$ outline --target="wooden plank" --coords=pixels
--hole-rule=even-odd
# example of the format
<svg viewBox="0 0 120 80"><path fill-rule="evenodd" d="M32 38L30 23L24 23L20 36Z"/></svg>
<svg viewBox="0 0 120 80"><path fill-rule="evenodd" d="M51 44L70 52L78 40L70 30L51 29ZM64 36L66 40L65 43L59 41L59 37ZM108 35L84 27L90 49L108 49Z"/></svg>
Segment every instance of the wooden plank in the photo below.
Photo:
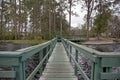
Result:
<svg viewBox="0 0 120 80"><path fill-rule="evenodd" d="M58 64L54 62L55 63L48 63L46 67L49 68L62 68L62 67L66 68L70 68L71 69L72 68L71 63L67 63L66 61L66 63L62 63L58 62L60 64Z"/></svg>
<svg viewBox="0 0 120 80"><path fill-rule="evenodd" d="M102 58L102 67L120 67L120 58Z"/></svg>
<svg viewBox="0 0 120 80"><path fill-rule="evenodd" d="M59 73L53 73L55 72L51 73L43 73L43 77L52 78L75 78L75 77L74 73L64 73L66 72L61 73L57 72Z"/></svg>
<svg viewBox="0 0 120 80"><path fill-rule="evenodd" d="M66 68L64 69L68 68L72 69L72 66L64 65L65 66L61 65L54 65L50 66L52 65L47 65L46 68Z"/></svg>
<svg viewBox="0 0 120 80"><path fill-rule="evenodd" d="M18 66L19 62L19 58L11 58L7 57L9 58L5 57L7 58L1 57L0 58L0 65L9 66Z"/></svg>
<svg viewBox="0 0 120 80"><path fill-rule="evenodd" d="M42 78L39 79L41 80L79 80L76 78L46 78L42 77Z"/></svg>
<svg viewBox="0 0 120 80"><path fill-rule="evenodd" d="M63 62L54 62L46 64L49 66L49 65L52 66L56 65L60 65L65 66L63 65L67 66L71 65L71 63Z"/></svg>
<svg viewBox="0 0 120 80"><path fill-rule="evenodd" d="M0 78L15 78L16 76L16 72L14 71L0 71Z"/></svg>
<svg viewBox="0 0 120 80"><path fill-rule="evenodd" d="M71 72L74 73L74 70L73 69L65 68L46 68L44 71L44 73L63 73L63 72L67 73Z"/></svg>
<svg viewBox="0 0 120 80"><path fill-rule="evenodd" d="M101 73L101 79L120 79L120 73Z"/></svg>

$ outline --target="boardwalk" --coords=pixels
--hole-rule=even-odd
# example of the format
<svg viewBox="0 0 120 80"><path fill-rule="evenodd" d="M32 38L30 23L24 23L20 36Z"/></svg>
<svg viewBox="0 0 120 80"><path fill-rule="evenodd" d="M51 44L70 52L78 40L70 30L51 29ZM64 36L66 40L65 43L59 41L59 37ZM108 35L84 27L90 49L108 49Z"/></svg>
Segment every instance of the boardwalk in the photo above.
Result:
<svg viewBox="0 0 120 80"><path fill-rule="evenodd" d="M57 43L55 47L49 60L43 73L40 79L41 80L77 80L77 78L74 74L74 70L70 63L66 52L62 44L63 43Z"/></svg>

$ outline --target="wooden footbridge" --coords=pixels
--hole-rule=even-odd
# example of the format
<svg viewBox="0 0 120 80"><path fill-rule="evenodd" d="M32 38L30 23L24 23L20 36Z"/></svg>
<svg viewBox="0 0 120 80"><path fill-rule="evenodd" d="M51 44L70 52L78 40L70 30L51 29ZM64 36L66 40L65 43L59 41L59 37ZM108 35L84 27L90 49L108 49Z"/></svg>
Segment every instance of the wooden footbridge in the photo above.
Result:
<svg viewBox="0 0 120 80"><path fill-rule="evenodd" d="M48 62L44 71L40 79L41 80L77 80L77 78L74 73L74 70L69 61L69 59L65 50L65 48L64 48L62 43L57 43L49 60L48 61Z"/></svg>
<svg viewBox="0 0 120 80"><path fill-rule="evenodd" d="M120 53L104 52L100 52L89 48L81 45L79 45L68 40L63 38L55 38L45 43L40 44L38 45L23 49L15 51L11 51L5 52L7 51L1 51L0 54L0 66L4 67L8 67L11 69L7 70L2 70L4 69L0 68L0 80L78 80L78 77L79 75L83 77L83 79L81 80L120 80L120 72L114 71L116 67L116 70L119 66L120 68ZM85 71L81 68L78 62L78 58L79 54L82 54L88 58L91 62L91 69L90 67L91 73L91 77L89 77L87 76ZM38 56L38 64L34 69L29 75L30 76L26 76L26 60L32 56L37 54ZM38 75L39 72L39 78L36 79L35 76ZM72 52L73 48L75 49L75 53ZM44 64L46 64L45 68L44 65Z"/></svg>

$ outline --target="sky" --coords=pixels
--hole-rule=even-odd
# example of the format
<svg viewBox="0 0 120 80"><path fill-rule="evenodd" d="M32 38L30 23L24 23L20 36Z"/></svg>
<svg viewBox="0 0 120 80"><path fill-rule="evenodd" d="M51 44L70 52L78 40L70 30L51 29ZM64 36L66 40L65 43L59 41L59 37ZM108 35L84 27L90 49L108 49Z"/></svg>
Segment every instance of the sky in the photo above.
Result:
<svg viewBox="0 0 120 80"><path fill-rule="evenodd" d="M74 7L72 7L72 10L78 14L80 16L76 16L72 15L71 22L71 26L74 27L81 27L79 26L85 23L84 19L83 19L86 13L86 11L85 11L81 8L82 6L80 3L78 4ZM69 21L69 15L66 16L67 21Z"/></svg>

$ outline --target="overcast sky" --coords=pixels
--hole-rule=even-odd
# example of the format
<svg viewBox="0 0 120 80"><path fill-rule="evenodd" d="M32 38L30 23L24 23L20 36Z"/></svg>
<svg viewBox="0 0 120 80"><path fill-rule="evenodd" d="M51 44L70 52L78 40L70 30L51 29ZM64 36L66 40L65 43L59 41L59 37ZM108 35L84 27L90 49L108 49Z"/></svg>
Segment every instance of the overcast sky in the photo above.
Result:
<svg viewBox="0 0 120 80"><path fill-rule="evenodd" d="M81 5L82 6L79 2L79 4L76 4L78 5L74 7L71 9L79 15L80 16L73 16L72 14L72 22L71 23L72 27L78 27L78 25L81 25L85 23L85 21L83 19L86 13L87 12L82 10L84 9L81 9ZM66 16L68 17L66 17L69 22L69 15Z"/></svg>

